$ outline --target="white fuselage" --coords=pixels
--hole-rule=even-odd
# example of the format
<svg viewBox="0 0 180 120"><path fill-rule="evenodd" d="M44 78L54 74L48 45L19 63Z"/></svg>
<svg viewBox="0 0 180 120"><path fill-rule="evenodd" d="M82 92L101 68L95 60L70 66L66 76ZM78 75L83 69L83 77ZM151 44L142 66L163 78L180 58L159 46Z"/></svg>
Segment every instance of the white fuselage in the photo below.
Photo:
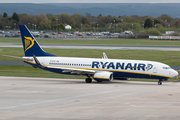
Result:
<svg viewBox="0 0 180 120"><path fill-rule="evenodd" d="M162 63L152 61L134 60L114 59L103 59L87 58L83 58L63 57L37 57L37 58L42 65L46 67L45 71L46 70L62 74L65 73L63 69L68 69L87 70L92 70L96 72L101 71L101 72L106 71L112 72L115 79L122 78L142 78L161 79L166 79L174 77L179 74L174 70L170 68L171 67L167 65ZM24 61L30 64L35 64L33 57L24 57ZM30 61L26 59L31 59L31 61Z"/></svg>

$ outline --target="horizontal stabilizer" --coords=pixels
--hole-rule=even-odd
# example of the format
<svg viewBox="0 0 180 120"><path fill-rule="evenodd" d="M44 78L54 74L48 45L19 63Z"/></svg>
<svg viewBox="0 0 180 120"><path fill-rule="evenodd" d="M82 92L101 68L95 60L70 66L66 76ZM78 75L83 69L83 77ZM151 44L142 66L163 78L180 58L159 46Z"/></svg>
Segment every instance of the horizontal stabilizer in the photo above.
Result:
<svg viewBox="0 0 180 120"><path fill-rule="evenodd" d="M22 59L24 58L21 57L14 56L6 55L1 55L4 56L13 58Z"/></svg>

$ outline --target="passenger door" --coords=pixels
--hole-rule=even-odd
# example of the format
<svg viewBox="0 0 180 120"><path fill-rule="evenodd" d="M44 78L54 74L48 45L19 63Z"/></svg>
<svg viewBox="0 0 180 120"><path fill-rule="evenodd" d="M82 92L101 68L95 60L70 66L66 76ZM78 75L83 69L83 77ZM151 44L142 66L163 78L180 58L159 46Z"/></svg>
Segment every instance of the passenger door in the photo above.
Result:
<svg viewBox="0 0 180 120"><path fill-rule="evenodd" d="M158 66L156 65L154 65L153 68L153 73L157 73Z"/></svg>

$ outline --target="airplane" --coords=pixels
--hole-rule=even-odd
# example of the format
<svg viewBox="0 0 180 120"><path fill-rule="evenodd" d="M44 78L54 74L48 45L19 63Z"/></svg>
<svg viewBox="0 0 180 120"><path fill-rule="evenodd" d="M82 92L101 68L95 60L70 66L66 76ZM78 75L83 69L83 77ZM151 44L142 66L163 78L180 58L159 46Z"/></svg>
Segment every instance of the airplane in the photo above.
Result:
<svg viewBox="0 0 180 120"><path fill-rule="evenodd" d="M77 75L88 76L85 80L86 83L91 83L92 81L92 77L95 81L99 82L108 81L113 81L113 79L122 80L129 80L130 78L159 79L158 84L158 85L162 85L162 81L165 81L178 75L178 72L167 65L162 63L153 61L137 60L114 59L109 59L104 52L103 55L102 59L94 58L88 58L66 57L58 57L52 54L45 52L41 47L25 25L19 25L25 55L26 56L22 58L24 62L33 66L33 67L42 69L48 71L60 74Z"/></svg>

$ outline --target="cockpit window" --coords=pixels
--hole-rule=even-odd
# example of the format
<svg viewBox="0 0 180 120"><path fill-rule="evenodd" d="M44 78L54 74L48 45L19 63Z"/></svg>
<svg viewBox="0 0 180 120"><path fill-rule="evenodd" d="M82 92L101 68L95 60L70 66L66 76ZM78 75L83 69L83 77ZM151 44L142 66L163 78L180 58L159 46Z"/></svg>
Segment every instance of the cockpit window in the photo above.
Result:
<svg viewBox="0 0 180 120"><path fill-rule="evenodd" d="M171 69L171 67L163 67L163 69Z"/></svg>

